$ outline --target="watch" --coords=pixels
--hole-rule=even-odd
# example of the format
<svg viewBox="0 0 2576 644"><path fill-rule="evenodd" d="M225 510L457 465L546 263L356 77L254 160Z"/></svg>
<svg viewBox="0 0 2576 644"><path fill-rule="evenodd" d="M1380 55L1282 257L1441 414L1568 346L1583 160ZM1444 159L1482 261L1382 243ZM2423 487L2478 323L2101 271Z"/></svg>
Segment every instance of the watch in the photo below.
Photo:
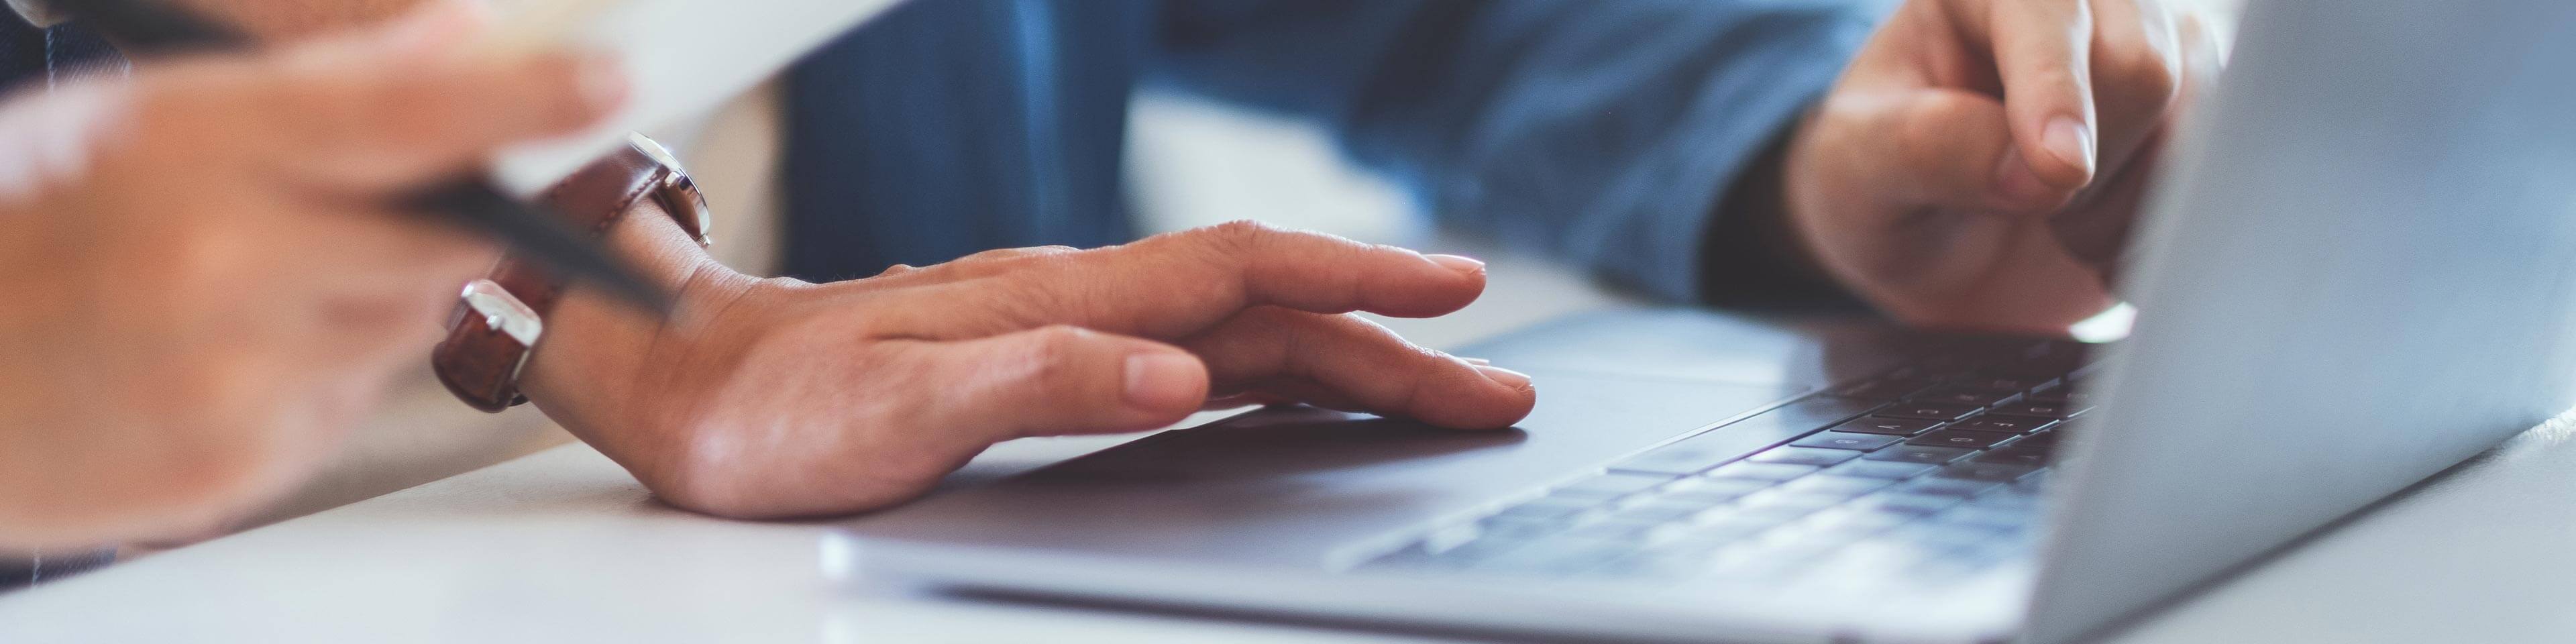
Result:
<svg viewBox="0 0 2576 644"><path fill-rule="evenodd" d="M449 322L449 333L432 353L432 365L440 381L452 393L475 409L496 413L527 401L517 386L520 373L545 333L544 320L566 285L534 263L506 256L488 276L466 284ZM666 147L636 133L616 152L582 169L541 194L540 200L578 227L600 236L643 199L651 198L701 247L707 246L710 214L702 194Z"/></svg>

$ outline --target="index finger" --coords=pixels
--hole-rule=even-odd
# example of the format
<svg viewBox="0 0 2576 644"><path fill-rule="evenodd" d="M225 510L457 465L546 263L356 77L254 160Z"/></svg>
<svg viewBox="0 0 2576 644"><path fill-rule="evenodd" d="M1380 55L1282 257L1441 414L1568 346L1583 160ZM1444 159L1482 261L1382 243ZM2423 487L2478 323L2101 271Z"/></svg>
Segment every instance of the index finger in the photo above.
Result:
<svg viewBox="0 0 2576 644"><path fill-rule="evenodd" d="M1994 57L2003 87L2010 127L2025 159L2032 160L2032 170L2051 185L2069 190L2090 183L2096 171L2099 128L2090 70L2094 28L2092 11L2086 0L2037 0L1996 2L1965 0L1965 6L1954 2L1972 39L1981 35Z"/></svg>
<svg viewBox="0 0 2576 644"><path fill-rule="evenodd" d="M1423 254L1398 247L1367 244L1320 233L1283 230L1247 221L1152 237L1129 245L1076 253L1046 254L1007 259L991 274L934 286L949 291L947 310L903 313L939 316L910 326L913 330L952 329L960 335L975 336L1064 323L1116 333L1168 338L1199 332L1256 304L1320 313L1370 312L1400 317L1429 317L1456 311L1480 296L1486 279L1482 263L1463 257Z"/></svg>

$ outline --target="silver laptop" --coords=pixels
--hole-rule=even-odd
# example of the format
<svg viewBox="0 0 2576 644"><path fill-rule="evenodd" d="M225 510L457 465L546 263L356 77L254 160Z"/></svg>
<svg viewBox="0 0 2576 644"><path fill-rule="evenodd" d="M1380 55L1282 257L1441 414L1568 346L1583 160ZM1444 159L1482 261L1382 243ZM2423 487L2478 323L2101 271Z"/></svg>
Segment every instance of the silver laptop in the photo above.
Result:
<svg viewBox="0 0 2576 644"><path fill-rule="evenodd" d="M1770 642L2056 642L2086 639L2450 467L2576 404L2576 147L2575 4L2552 0L2359 3L2310 0L2256 3L2246 16L2234 67L2185 140L2140 239L2124 290L2140 311L2133 336L2109 349L2052 341L1913 335L1868 322L1747 317L1686 310L1598 315L1559 322L1467 350L1529 371L1542 382L1540 406L1517 431L1472 434L1304 408L1270 409L1149 439L857 521L849 529L860 575L964 591L1573 638Z"/></svg>

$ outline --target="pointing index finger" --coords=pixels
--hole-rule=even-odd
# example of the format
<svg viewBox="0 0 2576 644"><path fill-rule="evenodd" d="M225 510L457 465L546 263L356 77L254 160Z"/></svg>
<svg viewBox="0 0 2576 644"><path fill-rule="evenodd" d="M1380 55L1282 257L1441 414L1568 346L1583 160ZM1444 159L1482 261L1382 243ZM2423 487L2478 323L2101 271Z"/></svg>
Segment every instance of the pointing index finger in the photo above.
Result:
<svg viewBox="0 0 2576 644"><path fill-rule="evenodd" d="M2092 180L2097 168L2098 121L2092 88L2090 54L2094 31L2092 11L2084 0L2031 0L2006 2L1969 2L1965 14L1985 18L1964 21L1971 25L1981 25L2002 82L2010 125L2023 157L2031 162L2033 172L2053 186L2065 189L2081 188Z"/></svg>

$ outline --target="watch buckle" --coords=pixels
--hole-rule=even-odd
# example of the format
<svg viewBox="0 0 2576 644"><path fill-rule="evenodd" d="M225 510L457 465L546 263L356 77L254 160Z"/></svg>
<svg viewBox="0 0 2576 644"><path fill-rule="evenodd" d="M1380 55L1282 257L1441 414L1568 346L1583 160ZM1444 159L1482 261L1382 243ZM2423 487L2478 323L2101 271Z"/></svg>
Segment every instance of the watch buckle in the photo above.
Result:
<svg viewBox="0 0 2576 644"><path fill-rule="evenodd" d="M524 347L533 348L543 332L543 320L534 310L497 283L489 279L476 279L465 286L460 297L470 314L480 316L488 327L511 337Z"/></svg>

